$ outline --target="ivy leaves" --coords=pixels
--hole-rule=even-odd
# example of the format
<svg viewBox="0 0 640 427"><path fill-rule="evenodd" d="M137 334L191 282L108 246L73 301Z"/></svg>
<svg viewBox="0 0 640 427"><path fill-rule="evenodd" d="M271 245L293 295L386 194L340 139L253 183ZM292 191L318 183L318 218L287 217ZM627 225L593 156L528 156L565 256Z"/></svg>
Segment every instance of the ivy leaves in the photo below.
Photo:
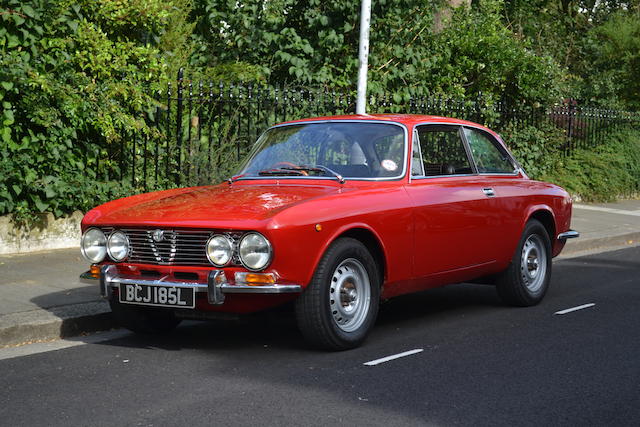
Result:
<svg viewBox="0 0 640 427"><path fill-rule="evenodd" d="M138 113L153 104L152 95L156 84L163 79L166 68L162 60L163 50L154 42L162 35L175 13L173 2L140 0L124 2L117 0L91 1L6 0L0 12L0 140L0 215L13 212L18 218L41 212L52 212L57 216L79 209L87 209L112 197L136 191L129 186L114 182L102 183L93 171L97 161L96 154L118 143L124 129L146 129Z"/></svg>

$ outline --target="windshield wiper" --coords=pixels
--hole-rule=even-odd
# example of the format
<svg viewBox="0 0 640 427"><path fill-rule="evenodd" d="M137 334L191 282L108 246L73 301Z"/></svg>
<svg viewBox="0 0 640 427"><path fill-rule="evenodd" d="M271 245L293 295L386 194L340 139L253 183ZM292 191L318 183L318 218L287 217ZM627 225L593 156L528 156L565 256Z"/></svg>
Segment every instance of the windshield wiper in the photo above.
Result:
<svg viewBox="0 0 640 427"><path fill-rule="evenodd" d="M345 180L342 175L327 167L323 165L300 165L293 167L282 167L281 169L309 172L322 172L327 173L336 177L341 184L344 184Z"/></svg>
<svg viewBox="0 0 640 427"><path fill-rule="evenodd" d="M260 176L279 175L284 176L304 176L307 169L303 169L284 167L280 168L266 169L258 172L259 177Z"/></svg>
<svg viewBox="0 0 640 427"><path fill-rule="evenodd" d="M229 178L228 179L227 181L229 185L233 184L236 181L240 179L246 175L247 174L239 174L241 175L236 175Z"/></svg>

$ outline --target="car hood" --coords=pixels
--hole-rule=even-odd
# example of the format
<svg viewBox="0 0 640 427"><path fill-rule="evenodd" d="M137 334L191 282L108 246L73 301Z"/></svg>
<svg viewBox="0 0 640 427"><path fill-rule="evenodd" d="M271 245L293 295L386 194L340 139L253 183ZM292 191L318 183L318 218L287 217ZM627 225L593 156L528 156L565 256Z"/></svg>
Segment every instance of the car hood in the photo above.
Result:
<svg viewBox="0 0 640 427"><path fill-rule="evenodd" d="M256 222L264 222L283 210L307 200L349 190L330 185L250 185L237 183L232 185L223 184L216 186L199 187L152 193L122 199L102 205L88 213L83 222L86 225L113 225L207 227L231 227L254 226Z"/></svg>

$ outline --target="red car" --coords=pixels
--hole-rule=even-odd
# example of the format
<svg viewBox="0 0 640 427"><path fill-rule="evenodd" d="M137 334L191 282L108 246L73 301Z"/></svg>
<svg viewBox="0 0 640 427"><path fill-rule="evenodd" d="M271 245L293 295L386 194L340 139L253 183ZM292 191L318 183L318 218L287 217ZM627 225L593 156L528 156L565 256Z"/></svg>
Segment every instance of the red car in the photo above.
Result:
<svg viewBox="0 0 640 427"><path fill-rule="evenodd" d="M306 339L322 348L338 350L360 346L375 322L380 299L459 282L493 280L499 295L508 305L529 306L541 302L549 285L553 258L561 252L566 240L579 234L570 229L571 199L565 190L553 184L530 180L496 133L475 123L443 117L412 115L368 115L315 118L284 123L270 128L259 139L237 175L220 185L177 189L143 194L109 202L88 212L82 222L82 253L93 265L81 278L99 282L103 295L109 299L114 315L126 327L137 332L161 332L175 327L181 319L208 319L220 313L251 313L293 301L299 327Z"/></svg>

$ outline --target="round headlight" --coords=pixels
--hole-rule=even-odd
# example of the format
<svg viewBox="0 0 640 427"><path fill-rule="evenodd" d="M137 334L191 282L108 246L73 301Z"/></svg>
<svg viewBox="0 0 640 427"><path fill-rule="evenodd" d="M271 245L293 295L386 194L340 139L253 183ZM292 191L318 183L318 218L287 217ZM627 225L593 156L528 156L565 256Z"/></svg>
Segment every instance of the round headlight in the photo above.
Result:
<svg viewBox="0 0 640 427"><path fill-rule="evenodd" d="M129 242L127 237L124 232L119 231L115 231L109 236L107 246L107 250L110 258L114 261L119 262L124 260L128 256L129 248Z"/></svg>
<svg viewBox="0 0 640 427"><path fill-rule="evenodd" d="M243 236L239 245L239 255L242 263L248 270L260 270L265 268L271 260L272 254L272 250L271 245L267 239L259 233L251 232Z"/></svg>
<svg viewBox="0 0 640 427"><path fill-rule="evenodd" d="M83 234L81 241L81 252L86 259L92 263L99 263L104 259L107 253L106 244L107 246L107 240L104 233L99 229L95 228L91 228Z"/></svg>
<svg viewBox="0 0 640 427"><path fill-rule="evenodd" d="M222 267L228 264L231 260L233 253L233 243L229 238L223 235L218 234L210 237L206 246L206 251L207 257L212 264L218 267Z"/></svg>

